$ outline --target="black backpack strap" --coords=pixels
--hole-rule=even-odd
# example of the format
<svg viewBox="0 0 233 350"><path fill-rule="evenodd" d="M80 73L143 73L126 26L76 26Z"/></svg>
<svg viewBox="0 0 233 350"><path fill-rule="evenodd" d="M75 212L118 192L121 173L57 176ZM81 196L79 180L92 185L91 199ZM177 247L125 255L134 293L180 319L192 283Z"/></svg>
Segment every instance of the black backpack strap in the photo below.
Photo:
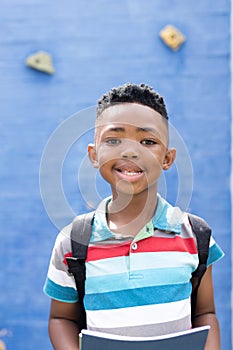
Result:
<svg viewBox="0 0 233 350"><path fill-rule="evenodd" d="M86 272L85 263L87 255L87 251L92 231L92 225L94 218L94 211L86 214L80 215L75 218L72 224L71 237L72 257L67 257L66 260L69 268L68 269L69 273L73 274L78 294L79 299L80 311L80 317L78 321L79 329L81 332L81 329L86 328L86 314L83 302L83 300L85 293L85 286Z"/></svg>
<svg viewBox="0 0 233 350"><path fill-rule="evenodd" d="M191 308L192 322L195 315L195 311L197 298L197 294L200 283L203 276L207 268L207 262L209 251L209 245L211 234L211 229L206 222L206 221L199 217L191 214L188 214L189 221L191 225L193 231L196 237L198 251L199 263L197 269L193 272L192 277L192 283L193 287L191 299Z"/></svg>

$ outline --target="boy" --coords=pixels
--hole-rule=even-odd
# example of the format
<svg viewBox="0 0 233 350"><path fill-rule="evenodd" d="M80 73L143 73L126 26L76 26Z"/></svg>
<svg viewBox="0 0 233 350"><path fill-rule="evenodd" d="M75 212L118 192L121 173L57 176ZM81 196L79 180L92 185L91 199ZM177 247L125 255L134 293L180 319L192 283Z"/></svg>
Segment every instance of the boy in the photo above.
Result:
<svg viewBox="0 0 233 350"><path fill-rule="evenodd" d="M92 235L87 254L85 292L84 302L87 315L87 328L94 330L132 336L150 336L182 331L190 328L209 324L211 328L209 333L205 350L220 350L219 326L215 312L211 264L220 259L223 253L211 237L207 270L199 288L194 321L191 325L190 297L192 289L190 280L192 272L197 268L198 258L195 238L188 220L187 214L167 203L158 193L158 181L162 171L169 169L175 160L176 150L168 147L169 138L168 131L168 117L163 98L147 85L126 84L111 90L98 102L95 135L95 144L87 146L89 157L94 167L99 169L101 175L111 186L112 196L102 201L96 211L92 231ZM78 336L79 330L76 321L80 312L78 298L74 280L67 270L66 257L70 255L71 249L70 234L71 224L62 230L57 238L51 259L48 275L44 289L45 293L51 297L51 306L49 322L49 333L54 349L78 350Z"/></svg>

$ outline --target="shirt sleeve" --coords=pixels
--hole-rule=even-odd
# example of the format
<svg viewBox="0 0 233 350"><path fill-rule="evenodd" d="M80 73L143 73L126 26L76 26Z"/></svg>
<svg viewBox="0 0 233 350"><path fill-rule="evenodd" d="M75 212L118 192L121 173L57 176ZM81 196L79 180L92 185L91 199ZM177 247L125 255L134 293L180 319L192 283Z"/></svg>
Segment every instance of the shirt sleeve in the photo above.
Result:
<svg viewBox="0 0 233 350"><path fill-rule="evenodd" d="M211 236L209 248L209 254L207 262L207 267L211 265L221 259L224 255L224 253L220 247L216 242L212 236Z"/></svg>
<svg viewBox="0 0 233 350"><path fill-rule="evenodd" d="M68 267L65 258L72 255L70 235L71 225L64 227L58 235L54 245L50 261L47 277L44 286L43 290L46 295L53 299L64 302L73 303L78 302L78 295L76 287L74 278L68 271Z"/></svg>

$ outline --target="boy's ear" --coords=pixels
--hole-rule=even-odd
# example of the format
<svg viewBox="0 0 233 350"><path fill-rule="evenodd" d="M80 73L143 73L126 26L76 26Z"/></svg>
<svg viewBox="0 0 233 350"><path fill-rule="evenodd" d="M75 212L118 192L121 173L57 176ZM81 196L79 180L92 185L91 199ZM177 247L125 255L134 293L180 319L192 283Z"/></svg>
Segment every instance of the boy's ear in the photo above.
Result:
<svg viewBox="0 0 233 350"><path fill-rule="evenodd" d="M163 162L163 170L168 170L170 168L174 161L176 157L176 149L172 148L169 149L168 148Z"/></svg>
<svg viewBox="0 0 233 350"><path fill-rule="evenodd" d="M88 153L89 159L94 167L97 168L99 167L99 164L97 158L97 154L94 144L89 144L88 147Z"/></svg>

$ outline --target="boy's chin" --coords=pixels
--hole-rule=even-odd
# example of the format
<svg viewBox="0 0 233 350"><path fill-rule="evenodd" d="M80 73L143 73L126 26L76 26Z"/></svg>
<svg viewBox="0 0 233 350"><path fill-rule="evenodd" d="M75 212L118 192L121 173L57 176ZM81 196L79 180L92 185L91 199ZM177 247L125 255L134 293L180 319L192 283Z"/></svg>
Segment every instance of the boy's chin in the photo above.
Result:
<svg viewBox="0 0 233 350"><path fill-rule="evenodd" d="M116 197L120 197L120 196L124 197L125 196L133 197L141 194L146 192L148 190L147 186L146 188L136 188L132 183L128 183L124 181L119 182L116 186L112 187L112 192Z"/></svg>

